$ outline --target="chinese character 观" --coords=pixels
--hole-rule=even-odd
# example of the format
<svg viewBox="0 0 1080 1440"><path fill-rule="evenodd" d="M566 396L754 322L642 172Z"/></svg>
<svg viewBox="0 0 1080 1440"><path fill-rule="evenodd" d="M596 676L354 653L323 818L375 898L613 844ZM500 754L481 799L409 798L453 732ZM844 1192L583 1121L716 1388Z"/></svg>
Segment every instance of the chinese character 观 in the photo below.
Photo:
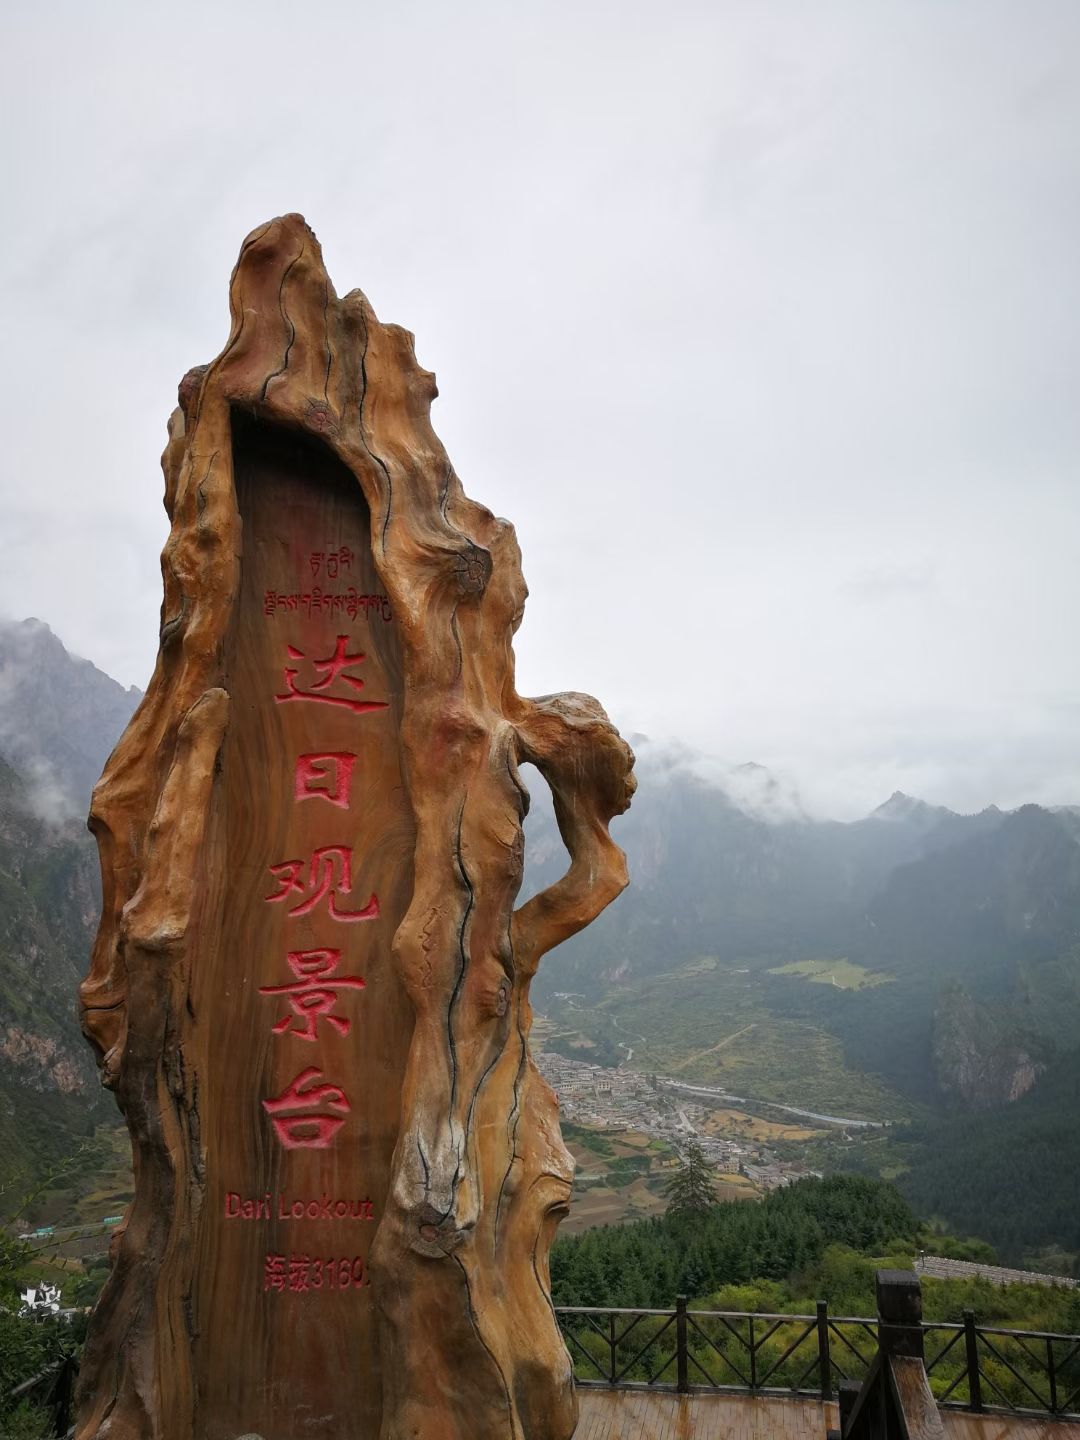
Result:
<svg viewBox="0 0 1080 1440"><path fill-rule="evenodd" d="M294 892L306 897L287 911L290 916L308 915L324 897L331 918L345 923L376 919L380 915L378 897L373 893L364 907L355 912L339 908L338 900L341 895L351 893L352 885L351 865L352 851L350 847L328 846L313 850L307 879L302 878L305 867L303 860L288 860L269 867L270 873L278 882L279 890L263 898L270 903L284 901Z"/></svg>

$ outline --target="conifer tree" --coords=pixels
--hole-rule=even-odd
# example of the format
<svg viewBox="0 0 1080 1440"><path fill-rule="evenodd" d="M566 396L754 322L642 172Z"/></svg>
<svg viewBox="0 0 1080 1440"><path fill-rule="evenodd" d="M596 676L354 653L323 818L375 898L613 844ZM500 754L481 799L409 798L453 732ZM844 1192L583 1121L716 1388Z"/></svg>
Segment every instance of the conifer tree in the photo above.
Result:
<svg viewBox="0 0 1080 1440"><path fill-rule="evenodd" d="M693 1215L706 1213L717 1203L711 1169L699 1144L692 1139L687 1144L684 1155L677 1170L668 1182L665 1192L668 1198L667 1215Z"/></svg>

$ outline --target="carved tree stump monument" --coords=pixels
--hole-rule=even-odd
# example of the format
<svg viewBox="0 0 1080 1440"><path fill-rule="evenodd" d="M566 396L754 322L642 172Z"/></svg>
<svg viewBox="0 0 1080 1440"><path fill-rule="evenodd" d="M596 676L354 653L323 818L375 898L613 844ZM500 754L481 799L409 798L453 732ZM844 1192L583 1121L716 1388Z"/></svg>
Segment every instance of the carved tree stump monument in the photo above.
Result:
<svg viewBox="0 0 1080 1440"><path fill-rule="evenodd" d="M380 323L360 291L337 298L312 231L296 214L264 224L245 240L230 286L231 334L218 359L183 378L163 460L168 517L159 657L146 695L95 789L90 822L100 848L104 895L102 923L81 998L83 1025L131 1131L136 1195L113 1242L112 1270L92 1318L80 1382L77 1440L567 1440L577 1420L570 1366L549 1297L548 1250L570 1194L573 1163L560 1138L555 1098L529 1057L529 984L543 954L591 921L626 885L625 860L607 830L633 794L632 755L594 699L574 692L530 701L516 694L512 642L526 595L513 528L467 497L428 419L436 381L417 364L409 332ZM515 910L523 863L524 761L548 782L571 863L563 879Z"/></svg>

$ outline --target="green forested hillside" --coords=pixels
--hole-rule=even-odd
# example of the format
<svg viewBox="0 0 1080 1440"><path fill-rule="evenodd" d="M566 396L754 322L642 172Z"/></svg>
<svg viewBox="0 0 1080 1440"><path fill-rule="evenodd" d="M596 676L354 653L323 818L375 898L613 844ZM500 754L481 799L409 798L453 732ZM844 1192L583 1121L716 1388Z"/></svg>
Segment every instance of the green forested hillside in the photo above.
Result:
<svg viewBox="0 0 1080 1440"><path fill-rule="evenodd" d="M45 623L28 619L20 622L0 621L0 1190L8 1199L74 1151L102 1120L115 1121L115 1105L101 1090L92 1056L78 1026L76 993L87 966L100 906L96 848L85 827L91 787L139 698L86 661L70 655Z"/></svg>
<svg viewBox="0 0 1080 1440"><path fill-rule="evenodd" d="M908 1206L893 1187L878 1181L851 1176L835 1176L820 1180L806 1180L772 1193L759 1202L743 1201L713 1206L703 1213L675 1215L614 1227L601 1227L555 1243L551 1260L552 1292L556 1304L667 1307L679 1293L701 1298L723 1287L761 1281L781 1281L818 1263L831 1244L862 1252L882 1253L913 1246L918 1226Z"/></svg>
<svg viewBox="0 0 1080 1440"><path fill-rule="evenodd" d="M1067 1098L1080 1048L1080 832L1075 813L1031 806L964 817L897 795L866 820L845 825L745 814L726 794L683 770L652 769L646 758L634 807L614 831L628 853L632 888L592 926L547 959L538 981L539 1005L552 1023L552 1047L579 1059L633 1066L746 1097L844 1116L915 1123L864 1149L928 1208L969 1230L987 1230L1010 1260L1030 1259L1055 1245L1076 1252L1075 1225L1062 1223L1080 1127L1076 1106ZM532 884L554 877L561 860L540 800L533 826L538 839ZM1029 1185L1042 1191L1021 1219L1005 1222ZM860 1162L834 1149L823 1157L827 1166ZM980 1196L982 1225L963 1195ZM1010 1154L1018 1162L999 1185Z"/></svg>
<svg viewBox="0 0 1080 1440"><path fill-rule="evenodd" d="M1080 1019L1075 987L1062 989L1063 971L1075 976L1080 935L1080 844L1072 818L1029 805L1009 815L994 809L966 818L896 796L870 818L850 824L769 821L745 814L721 791L686 773L655 774L645 767L638 796L615 832L628 854L633 885L598 921L547 959L536 984L542 1006L565 991L619 1005L640 981L684 973L685 966L711 956L718 983L746 973L754 977L750 1003L760 1012L835 1037L847 1066L920 1103L995 1100L1019 1072L1051 1061ZM960 986L983 1007L959 1045L972 1051L966 1072L985 1081L986 1095L961 1093L967 1083L953 1053L934 1052L942 1001ZM800 962L830 960L853 963L887 982L854 990L805 982L777 972ZM532 829L531 886L552 879L563 861L541 795ZM694 1024L700 994L686 992L686 1024Z"/></svg>
<svg viewBox="0 0 1080 1440"><path fill-rule="evenodd" d="M946 1217L953 1226L991 1241L1005 1261L1015 1263L1047 1251L1050 1265L1064 1263L1053 1258L1054 1249L1080 1256L1080 1052L1074 1051L1050 1069L1033 1091L1016 1102L987 1112L923 1121L911 1131L911 1169L901 1177L902 1187L920 1213Z"/></svg>
<svg viewBox="0 0 1080 1440"><path fill-rule="evenodd" d="M961 1243L927 1231L895 1188L885 1182L848 1175L804 1180L757 1201L740 1201L714 1206L705 1211L594 1229L556 1242L551 1257L552 1292L555 1304L670 1308L680 1292L700 1308L810 1314L817 1300L825 1300L834 1314L873 1316L876 1312L874 1274L880 1267L910 1268L924 1244L944 1253L991 1255L985 1246ZM940 1280L923 1278L924 1314L930 1320L960 1320L964 1309L974 1309L982 1323L1061 1333L1080 1333L1080 1290L1028 1285L996 1286L984 1279Z"/></svg>
<svg viewBox="0 0 1080 1440"><path fill-rule="evenodd" d="M861 1379L873 1354L873 1339L861 1325L840 1318L876 1315L875 1274L880 1267L910 1269L923 1239L951 1248L940 1236L925 1237L898 1194L884 1183L835 1178L803 1181L760 1202L743 1201L633 1224L596 1230L557 1243L552 1252L553 1297L557 1305L618 1306L671 1312L678 1293L689 1300L688 1361L694 1381L728 1385L748 1384L749 1344L754 1341L757 1374L770 1386L813 1388L820 1381L815 1305L824 1300L834 1321L828 1334L842 1373ZM941 1280L922 1278L924 1319L954 1325L971 1309L981 1325L1072 1335L1080 1333L1080 1291L1041 1285L997 1286L984 1279ZM670 1319L663 1314L614 1317L612 1341L606 1318L563 1312L562 1319L579 1379L604 1379L615 1370L624 1381L676 1380L675 1341ZM1024 1340L996 1334L996 1354L981 1346L980 1363L984 1384L1011 1404L1030 1406L1035 1397L1048 1409L1052 1399L1043 1362ZM967 1400L965 1348L954 1343L941 1357L955 1331L931 1331L929 1351L937 1356L930 1381L936 1394ZM1058 1396L1080 1384L1080 1359L1071 1340L1054 1343ZM808 1317L803 1320L752 1320L755 1314ZM727 1312L726 1320L708 1315L709 1311ZM981 1247L950 1244L961 1251Z"/></svg>
<svg viewBox="0 0 1080 1440"><path fill-rule="evenodd" d="M32 797L22 780L0 759L0 1189L17 1179L31 1180L72 1151L106 1113L92 1060L77 1023L76 990L85 968L99 907L96 857L91 839L74 821L58 825L40 819L31 809Z"/></svg>
<svg viewBox="0 0 1080 1440"><path fill-rule="evenodd" d="M544 1043L575 1057L634 1068L825 1114L892 1122L894 1130L849 1148L821 1141L824 1167L873 1164L896 1176L921 1209L991 1238L1010 1261L1080 1245L1067 1199L1080 1133L1073 1100L1080 1046L1080 824L1075 813L1031 807L961 816L898 794L862 821L815 822L773 795L766 772L752 775L765 808L743 802L646 748L635 803L614 829L629 858L632 886L595 924L547 957L536 980L536 999L548 1022ZM17 1166L34 1173L72 1150L99 1119L114 1117L76 1023L75 998L98 914L94 847L79 822L62 818L61 799L89 786L138 697L67 653L45 626L0 626L0 753L22 757L31 781L0 765L0 1181ZM542 786L536 783L527 835L525 895L561 874L565 857Z"/></svg>
<svg viewBox="0 0 1080 1440"><path fill-rule="evenodd" d="M841 1372L857 1379L865 1375L874 1351L873 1336L860 1323L841 1318L876 1315L875 1274L880 1267L910 1269L922 1240L962 1252L986 1248L926 1237L897 1193L884 1183L836 1177L803 1181L760 1202L742 1201L623 1226L598 1229L556 1244L551 1255L555 1304L641 1308L669 1313L611 1317L564 1312L561 1317L578 1378L675 1382L677 1372L671 1312L679 1292L688 1297L687 1360L693 1381L745 1386L752 1362L761 1383L780 1388L815 1388L821 1373L814 1305L824 1300L833 1319L828 1336ZM970 1308L981 1325L1070 1336L1080 1332L1080 1291L1042 1285L997 1286L984 1279L922 1280L924 1319L956 1325ZM997 1333L991 1351L981 1343L979 1362L984 1384L999 1402L1050 1407L1052 1396L1042 1355L1022 1339ZM962 1402L968 1399L964 1345L949 1342L957 1331L931 1330L928 1345L935 1358L930 1382L936 1393ZM1080 1384L1080 1359L1071 1340L1053 1344L1058 1398ZM765 1316L801 1316L805 1319L774 1320Z"/></svg>

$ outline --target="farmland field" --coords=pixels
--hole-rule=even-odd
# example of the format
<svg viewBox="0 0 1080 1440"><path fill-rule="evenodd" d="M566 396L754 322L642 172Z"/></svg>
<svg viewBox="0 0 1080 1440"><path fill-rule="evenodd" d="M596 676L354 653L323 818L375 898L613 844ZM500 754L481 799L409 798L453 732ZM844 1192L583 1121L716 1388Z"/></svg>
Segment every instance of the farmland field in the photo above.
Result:
<svg viewBox="0 0 1080 1440"><path fill-rule="evenodd" d="M845 958L833 959L801 960L770 969L769 974L802 977L811 982L831 985L836 988L848 990L862 990L890 983L893 977L881 972L871 971Z"/></svg>

